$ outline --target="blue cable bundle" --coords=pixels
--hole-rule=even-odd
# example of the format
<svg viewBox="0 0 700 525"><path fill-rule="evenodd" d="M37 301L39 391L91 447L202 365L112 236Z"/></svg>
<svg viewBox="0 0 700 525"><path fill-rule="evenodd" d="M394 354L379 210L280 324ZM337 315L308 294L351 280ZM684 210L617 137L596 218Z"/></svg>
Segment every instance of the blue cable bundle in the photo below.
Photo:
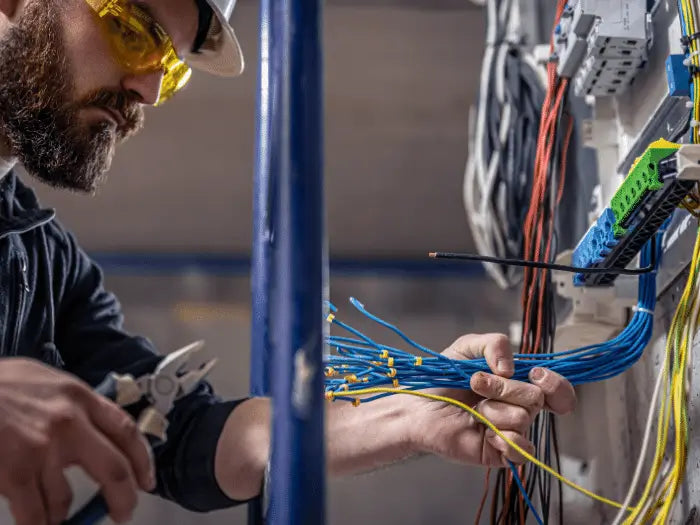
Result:
<svg viewBox="0 0 700 525"><path fill-rule="evenodd" d="M350 333L354 337L329 336L328 344L337 351L337 355L330 355L326 360L325 381L326 391L336 393L338 399L353 401L352 397L337 394L354 390L387 385L414 390L438 387L469 389L471 374L490 371L485 359L456 360L448 358L417 343L395 326L370 313L357 299L351 298L350 303L368 318L397 334L411 347L429 355L421 356L379 343L336 318L337 309L331 303L329 321ZM632 366L641 356L652 335L654 310L656 302L656 271L639 276L638 300L632 320L619 335L607 342L550 354L515 354L515 366L514 379L527 381L529 372L533 367L544 367L560 373L574 385L605 380L620 374ZM645 245L640 254L640 266L646 266L656 261L657 268L661 257L661 239L665 226ZM391 394L383 393L363 400L368 401Z"/></svg>

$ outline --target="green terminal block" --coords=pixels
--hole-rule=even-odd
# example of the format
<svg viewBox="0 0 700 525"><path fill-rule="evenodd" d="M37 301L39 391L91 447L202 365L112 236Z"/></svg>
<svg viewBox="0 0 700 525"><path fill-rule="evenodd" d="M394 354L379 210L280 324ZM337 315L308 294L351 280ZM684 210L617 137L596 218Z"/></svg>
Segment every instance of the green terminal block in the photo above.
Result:
<svg viewBox="0 0 700 525"><path fill-rule="evenodd" d="M663 182L659 172L659 162L675 153L680 148L680 144L676 144L663 139L659 139L649 145L647 149L634 163L628 175L620 186L611 200L611 205L615 218L613 230L615 237L620 237L626 233L627 222L633 212L639 205L648 192L663 189Z"/></svg>

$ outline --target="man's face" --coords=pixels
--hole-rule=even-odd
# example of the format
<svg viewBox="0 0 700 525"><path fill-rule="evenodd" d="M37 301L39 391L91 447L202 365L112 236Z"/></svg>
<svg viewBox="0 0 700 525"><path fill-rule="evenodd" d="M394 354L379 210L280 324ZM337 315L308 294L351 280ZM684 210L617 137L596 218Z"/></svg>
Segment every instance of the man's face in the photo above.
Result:
<svg viewBox="0 0 700 525"><path fill-rule="evenodd" d="M51 185L86 192L94 192L110 167L116 144L137 133L144 123L143 105L154 104L158 97L162 76L160 72L136 75L123 71L115 60L96 22L94 13L84 0L29 0L17 23L0 37L0 134L9 144L11 151L32 175ZM170 34L178 52L187 51L196 31L196 7L192 0L153 1L147 5L154 16L163 15L158 20Z"/></svg>

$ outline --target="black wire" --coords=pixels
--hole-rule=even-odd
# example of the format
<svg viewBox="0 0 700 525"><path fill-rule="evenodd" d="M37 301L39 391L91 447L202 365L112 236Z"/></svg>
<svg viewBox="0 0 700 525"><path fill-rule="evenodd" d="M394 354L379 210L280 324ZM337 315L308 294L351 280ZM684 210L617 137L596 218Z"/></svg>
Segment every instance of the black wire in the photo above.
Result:
<svg viewBox="0 0 700 525"><path fill-rule="evenodd" d="M431 252L429 257L437 259L452 259L495 263L514 266L545 269L575 273L597 274L595 273L626 275L640 275L652 272L654 269L654 264L641 268L631 269L608 267L602 268L585 268L519 259L507 259L503 258L464 253L444 252Z"/></svg>
<svg viewBox="0 0 700 525"><path fill-rule="evenodd" d="M556 432L556 419L554 416L552 419L552 432L553 442L555 454L555 464L557 472L561 472L561 464L557 433ZM558 498L559 524L563 524L563 485L561 481L562 480L558 480Z"/></svg>

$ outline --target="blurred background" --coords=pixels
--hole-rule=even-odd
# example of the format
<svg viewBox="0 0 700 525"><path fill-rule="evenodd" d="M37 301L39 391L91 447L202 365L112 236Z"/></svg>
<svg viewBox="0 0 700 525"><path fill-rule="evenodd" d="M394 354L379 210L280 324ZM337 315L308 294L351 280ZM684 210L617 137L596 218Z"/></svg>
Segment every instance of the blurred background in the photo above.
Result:
<svg viewBox="0 0 700 525"><path fill-rule="evenodd" d="M426 345L438 351L466 332L505 331L516 314L517 296L500 291L482 275L480 267L464 265L464 271L440 276L426 256L430 250L473 251L462 201L462 179L467 152L468 110L475 97L484 40L484 17L480 8L465 0L329 0L325 8L326 158L326 197L331 258L335 263L331 278L331 297L350 321L374 334L372 327L351 312L346 298L352 295ZM43 204L57 208L59 218L77 234L85 249L104 265L108 287L118 295L125 311L128 329L151 338L164 353L200 337L206 340L209 353L221 359L211 379L222 396L245 396L248 390L250 323L250 291L248 267L251 239L251 202L254 159L258 2L239 0L233 20L247 59L247 70L240 80L221 80L196 73L189 87L164 108L148 111L146 129L119 150L106 185L95 198L52 191L35 183ZM482 492L484 471L449 464L432 458L424 458L368 475L330 482L328 513L330 524L380 523L392 525L471 523ZM245 507L198 516L154 498L144 498L133 523L245 524ZM80 483L77 490L81 498L92 488Z"/></svg>

